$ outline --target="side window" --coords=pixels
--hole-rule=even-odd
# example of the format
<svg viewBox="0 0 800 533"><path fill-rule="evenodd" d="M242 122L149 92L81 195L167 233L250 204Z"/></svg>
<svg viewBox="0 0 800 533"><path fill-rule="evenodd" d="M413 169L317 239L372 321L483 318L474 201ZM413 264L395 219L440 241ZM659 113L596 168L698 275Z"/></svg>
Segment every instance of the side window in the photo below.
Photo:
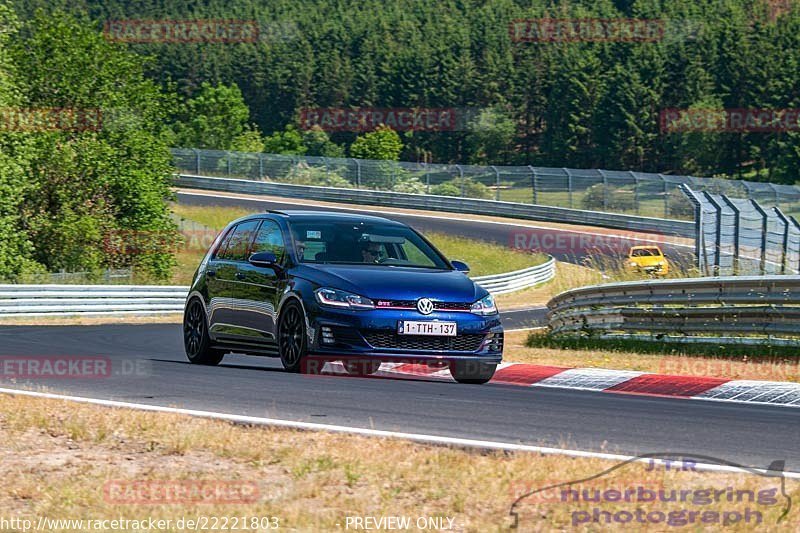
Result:
<svg viewBox="0 0 800 533"><path fill-rule="evenodd" d="M247 252L254 233L258 226L259 220L244 222L236 226L233 230L225 249L220 248L220 252L217 256L219 259L233 261L247 261Z"/></svg>
<svg viewBox="0 0 800 533"><path fill-rule="evenodd" d="M225 251L228 245L235 230L235 228L231 228L223 238L222 238L213 254L212 259L222 259Z"/></svg>
<svg viewBox="0 0 800 533"><path fill-rule="evenodd" d="M264 220L256 236L254 243L252 252L272 252L280 263L282 261L285 251L285 247L282 233L279 226L273 221L269 220Z"/></svg>

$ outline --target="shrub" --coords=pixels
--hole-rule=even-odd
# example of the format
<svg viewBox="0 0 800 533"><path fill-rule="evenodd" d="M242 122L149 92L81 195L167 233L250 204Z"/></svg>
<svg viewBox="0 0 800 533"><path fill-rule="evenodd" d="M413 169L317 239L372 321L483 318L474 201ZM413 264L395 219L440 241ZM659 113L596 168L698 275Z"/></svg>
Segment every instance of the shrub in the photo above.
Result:
<svg viewBox="0 0 800 533"><path fill-rule="evenodd" d="M334 170L326 171L326 169L321 167L312 167L303 163L293 168L284 181L291 184L319 186L343 188L352 188L353 186L347 179L339 174Z"/></svg>
<svg viewBox="0 0 800 533"><path fill-rule="evenodd" d="M432 194L482 199L491 199L493 196L491 190L483 184L475 181L471 178L466 177L462 178L458 177L435 186L431 190Z"/></svg>
<svg viewBox="0 0 800 533"><path fill-rule="evenodd" d="M431 194L437 195L448 196L460 197L461 192L459 187L456 186L452 181L448 181L437 185L431 188Z"/></svg>

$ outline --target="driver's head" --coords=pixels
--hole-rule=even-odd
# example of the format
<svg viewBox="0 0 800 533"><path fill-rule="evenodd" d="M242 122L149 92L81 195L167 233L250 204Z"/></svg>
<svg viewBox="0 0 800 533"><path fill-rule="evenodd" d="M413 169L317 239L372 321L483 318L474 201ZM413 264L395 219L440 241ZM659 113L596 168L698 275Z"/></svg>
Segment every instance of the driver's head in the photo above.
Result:
<svg viewBox="0 0 800 533"><path fill-rule="evenodd" d="M376 243L367 243L362 246L361 250L362 254L362 258L364 262L375 262L379 259L380 253L380 244Z"/></svg>

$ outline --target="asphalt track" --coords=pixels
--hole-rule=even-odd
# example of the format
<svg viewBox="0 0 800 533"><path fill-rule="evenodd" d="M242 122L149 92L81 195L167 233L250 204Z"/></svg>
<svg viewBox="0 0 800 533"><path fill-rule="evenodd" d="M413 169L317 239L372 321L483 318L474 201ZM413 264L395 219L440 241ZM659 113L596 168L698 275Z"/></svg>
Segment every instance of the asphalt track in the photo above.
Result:
<svg viewBox="0 0 800 533"><path fill-rule="evenodd" d="M439 213L433 217L422 214L418 215L403 213L385 215L380 211L357 205L341 206L351 212L382 216L405 223L423 233L434 232L480 240L511 247L528 249L535 248L551 255L560 261L581 263L589 256L600 255L621 257L626 255L631 245L649 243L635 239L632 233L621 230L596 229L597 235L591 238L574 230L537 226L536 221L516 222L512 218L502 224L459 218L465 215L450 213ZM212 191L198 191L194 194L181 191L176 194L180 204L191 205L234 207L241 207L260 211L290 209L317 210L332 210L332 207L293 203L292 199L260 199L226 196L222 193L217 194ZM687 265L692 263L692 250L685 246L679 246L667 243L664 237L653 235L651 243L658 243L671 261ZM468 262L468 257L453 257ZM621 239L608 236L621 236Z"/></svg>
<svg viewBox="0 0 800 533"><path fill-rule="evenodd" d="M190 366L183 354L180 325L172 324L150 325L54 326L0 326L0 355L17 357L96 356L109 358L112 370L107 377L86 379L0 379L1 387L46 390L70 395L298 421L545 446L630 455L646 453L699 454L762 469L775 460L786 460L786 471L800 472L800 409L505 385L472 386L418 379L387 379L285 374L276 360L228 354L220 367Z"/></svg>

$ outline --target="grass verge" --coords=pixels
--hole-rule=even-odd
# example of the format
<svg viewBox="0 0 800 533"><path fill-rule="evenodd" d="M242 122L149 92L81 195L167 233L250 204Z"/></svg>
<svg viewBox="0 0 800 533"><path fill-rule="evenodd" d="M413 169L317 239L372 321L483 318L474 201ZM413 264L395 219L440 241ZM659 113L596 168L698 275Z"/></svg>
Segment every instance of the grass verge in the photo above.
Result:
<svg viewBox="0 0 800 533"><path fill-rule="evenodd" d="M165 531L183 531L174 525L179 518L276 517L281 530L334 531L354 529L353 518L408 517L415 526L418 519L439 519L456 531L506 531L512 522L508 512L516 499L520 531L595 530L612 527L617 513L644 508L656 513L646 520L664 519L667 512L695 512L692 530L717 529L726 515L730 531L750 531L756 518L744 523L746 508L759 513L759 530L777 531L798 520L796 509L779 525L776 520L785 507L779 479L728 473L706 473L659 468L650 471L642 464L624 465L594 481L570 486L590 490L624 489L701 491L734 489L760 495L759 491L771 491L772 499L758 497L758 502L696 501L643 503L615 501L588 504L580 501L564 501L552 490L525 496L545 486L586 478L620 464L605 460L524 453L483 452L418 444L406 441L263 427L249 427L185 416L107 408L43 399L2 395L0 399L0 454L5 470L0 496L4 518L55 519L161 519L174 521ZM229 490L183 496L176 490L166 505L160 486L246 486L247 501ZM581 519L591 520L591 509L612 512L611 524L580 524ZM800 496L800 482L785 479L785 491L797 501ZM718 512L717 520L699 524L698 512ZM50 524L50 531L76 530ZM740 513L738 522L723 513Z"/></svg>

